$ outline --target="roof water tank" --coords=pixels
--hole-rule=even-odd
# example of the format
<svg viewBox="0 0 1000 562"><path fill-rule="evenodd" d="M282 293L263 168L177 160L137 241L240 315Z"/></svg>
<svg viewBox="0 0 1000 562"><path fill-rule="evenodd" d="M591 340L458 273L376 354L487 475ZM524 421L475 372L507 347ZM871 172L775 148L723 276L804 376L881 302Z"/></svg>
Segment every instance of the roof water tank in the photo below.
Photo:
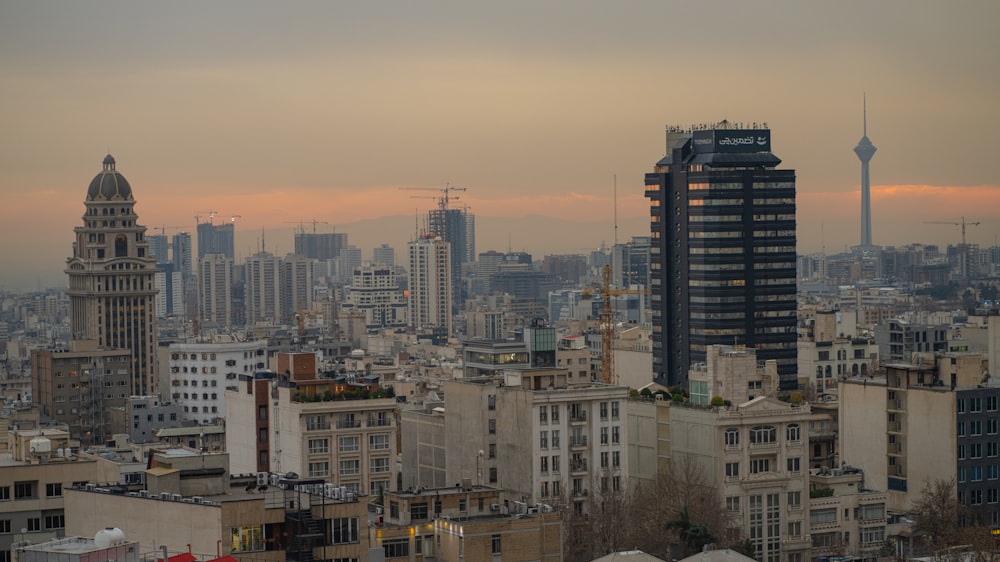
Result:
<svg viewBox="0 0 1000 562"><path fill-rule="evenodd" d="M124 532L119 528L108 527L99 531L95 535L95 545L100 548L104 548L123 540L125 536Z"/></svg>
<svg viewBox="0 0 1000 562"><path fill-rule="evenodd" d="M40 454L51 453L52 448L51 444L51 440L42 436L35 437L30 440L30 449L32 453Z"/></svg>

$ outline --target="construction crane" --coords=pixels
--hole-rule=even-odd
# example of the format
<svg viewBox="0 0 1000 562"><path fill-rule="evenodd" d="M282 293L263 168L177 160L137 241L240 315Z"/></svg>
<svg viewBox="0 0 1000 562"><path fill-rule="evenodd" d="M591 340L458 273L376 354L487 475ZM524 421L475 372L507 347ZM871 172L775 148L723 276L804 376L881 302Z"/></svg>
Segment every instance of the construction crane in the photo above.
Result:
<svg viewBox="0 0 1000 562"><path fill-rule="evenodd" d="M166 225L160 225L162 226L153 227L153 230L160 230L160 235L164 236L167 229L173 230L176 229L183 229L190 228L189 226L183 225L170 226Z"/></svg>
<svg viewBox="0 0 1000 562"><path fill-rule="evenodd" d="M305 234L305 224L311 223L313 228L313 234L317 234L317 224L330 224L329 222L315 219L310 219L312 220L286 221L284 221L288 224L295 224L299 226L300 233Z"/></svg>
<svg viewBox="0 0 1000 562"><path fill-rule="evenodd" d="M456 187L446 182L444 188L432 187L404 187L398 189L405 190L418 190L437 191L443 194L439 197L435 197L439 202L439 206L441 210L447 210L449 206L449 202L453 200L458 200L459 196L451 196L450 193L454 191L467 191L467 188L463 187ZM414 196L414 198L418 198L420 196Z"/></svg>
<svg viewBox="0 0 1000 562"><path fill-rule="evenodd" d="M242 216L240 215L234 214L230 216L230 222L234 224L235 224L236 220L242 218Z"/></svg>
<svg viewBox="0 0 1000 562"><path fill-rule="evenodd" d="M962 216L958 222L954 221L923 221L927 224L947 224L961 227L961 241L963 248L966 247L966 226L977 226L981 224L979 221L971 222L966 221L966 217Z"/></svg>
<svg viewBox="0 0 1000 562"><path fill-rule="evenodd" d="M611 289L612 267L607 263L602 269L602 295L603 305L600 317L600 330L602 341L601 374L603 384L618 384L618 376L614 364L614 341L616 333L615 314L611 306L611 295L626 295L630 294L649 295L650 290L630 289Z"/></svg>
<svg viewBox="0 0 1000 562"><path fill-rule="evenodd" d="M220 213L214 210L209 210L207 211L195 211L200 214L193 215L196 220L196 224L201 224L201 219L204 214L208 214L209 218L209 224L212 224L214 221L214 217Z"/></svg>

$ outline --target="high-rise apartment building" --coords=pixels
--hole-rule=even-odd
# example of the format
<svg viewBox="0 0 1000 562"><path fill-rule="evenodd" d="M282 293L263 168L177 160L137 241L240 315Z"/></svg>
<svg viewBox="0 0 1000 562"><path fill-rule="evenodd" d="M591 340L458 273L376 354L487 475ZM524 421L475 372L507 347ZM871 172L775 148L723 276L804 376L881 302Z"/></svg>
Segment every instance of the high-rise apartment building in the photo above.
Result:
<svg viewBox="0 0 1000 562"><path fill-rule="evenodd" d="M186 232L180 232L173 235L171 244L172 254L172 260L176 272L179 272L186 280L192 276L194 269L194 261L192 239L190 234Z"/></svg>
<svg viewBox="0 0 1000 562"><path fill-rule="evenodd" d="M110 154L105 157L102 170L91 182L86 196L83 226L76 227L72 258L68 258L66 270L69 280L72 339L92 339L103 349L129 349L132 355L130 394L157 394L155 298L156 260L148 255L148 246L145 239L146 227L138 224L133 194L129 183L115 168L115 160Z"/></svg>
<svg viewBox="0 0 1000 562"><path fill-rule="evenodd" d="M428 235L408 243L409 255L408 312L410 325L420 328L445 328L447 335L452 333L451 303L452 299L451 266L451 252L449 243L438 237Z"/></svg>
<svg viewBox="0 0 1000 562"><path fill-rule="evenodd" d="M258 322L277 322L281 317L282 312L279 291L281 283L281 259L267 252L260 252L246 259L245 270L245 300L246 322L249 327Z"/></svg>
<svg viewBox="0 0 1000 562"><path fill-rule="evenodd" d="M391 267L395 265L395 255L394 248L386 244L381 244L381 245L373 249L373 264L379 264L386 265Z"/></svg>
<svg viewBox="0 0 1000 562"><path fill-rule="evenodd" d="M230 259L234 259L235 233L235 227L234 223L216 225L211 222L206 223L200 223L197 225L198 247L198 258L200 259L206 255L211 254L220 254Z"/></svg>
<svg viewBox="0 0 1000 562"><path fill-rule="evenodd" d="M450 260L453 304L456 312L462 303L463 286L461 282L462 265L468 261L469 236L467 215L465 210L459 209L447 209L443 208L428 211L428 231L450 244Z"/></svg>
<svg viewBox="0 0 1000 562"><path fill-rule="evenodd" d="M686 383L689 366L705 361L708 344L744 345L756 349L759 360L777 360L781 389L796 387L796 263L795 170L777 170L780 160L771 151L770 130L762 126L740 127L724 121L715 125L688 129L671 128L667 134L670 153L656 164L653 172L645 175L645 193L651 202L651 304L653 311L653 367L655 380L670 385Z"/></svg>
<svg viewBox="0 0 1000 562"><path fill-rule="evenodd" d="M331 260L340 257L340 250L348 246L348 235L344 233L307 233L303 231L297 231L294 237L294 253L308 258L320 260Z"/></svg>
<svg viewBox="0 0 1000 562"><path fill-rule="evenodd" d="M282 260L281 271L281 286L279 291L281 300L281 316L283 322L289 323L295 320L295 316L298 312L312 309L313 299L313 260L296 254L289 254Z"/></svg>
<svg viewBox="0 0 1000 562"><path fill-rule="evenodd" d="M203 326L212 326L224 328L229 328L234 324L233 301L231 294L231 288L233 284L234 266L233 259L225 257L221 254L208 254L199 259L198 291L199 317Z"/></svg>

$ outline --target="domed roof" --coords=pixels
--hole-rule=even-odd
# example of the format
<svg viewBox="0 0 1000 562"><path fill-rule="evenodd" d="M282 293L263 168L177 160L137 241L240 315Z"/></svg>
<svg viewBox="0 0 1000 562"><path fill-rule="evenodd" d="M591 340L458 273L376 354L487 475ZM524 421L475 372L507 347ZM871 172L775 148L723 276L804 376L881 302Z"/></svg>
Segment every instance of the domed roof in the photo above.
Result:
<svg viewBox="0 0 1000 562"><path fill-rule="evenodd" d="M132 191L129 183L120 173L115 170L115 159L109 154L103 159L103 170L97 174L90 184L86 201L110 201L133 200Z"/></svg>

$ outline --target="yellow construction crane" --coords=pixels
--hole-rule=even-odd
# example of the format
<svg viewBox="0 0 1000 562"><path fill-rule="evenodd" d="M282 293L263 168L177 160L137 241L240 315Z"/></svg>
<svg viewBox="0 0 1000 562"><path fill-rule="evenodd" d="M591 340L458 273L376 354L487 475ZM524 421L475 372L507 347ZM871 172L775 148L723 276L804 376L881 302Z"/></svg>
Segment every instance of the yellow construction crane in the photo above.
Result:
<svg viewBox="0 0 1000 562"><path fill-rule="evenodd" d="M467 191L467 188L463 187L456 187L447 182L443 188L433 187L403 187L398 189L405 190L420 190L437 191L443 194L439 197L435 197L438 201L441 210L447 210L449 206L450 201L459 199L459 196L450 196L450 193L454 191Z"/></svg>
<svg viewBox="0 0 1000 562"><path fill-rule="evenodd" d="M973 222L967 222L965 217L963 215L958 222L954 221L925 221L925 224L947 224L961 227L961 241L963 248L966 247L966 226L977 226L981 224L979 221Z"/></svg>
<svg viewBox="0 0 1000 562"><path fill-rule="evenodd" d="M329 222L316 219L310 219L312 220L286 221L284 221L288 224L295 224L299 226L299 231L301 234L305 234L305 225L311 223L313 228L313 234L317 233L317 224L323 224L327 225L330 224Z"/></svg>
<svg viewBox="0 0 1000 562"><path fill-rule="evenodd" d="M603 305L600 317L600 330L602 341L601 374L603 384L618 384L618 376L614 364L614 340L616 335L615 314L611 306L611 296L632 294L649 295L650 290L628 289L611 289L612 267L607 263L602 269L602 292Z"/></svg>

